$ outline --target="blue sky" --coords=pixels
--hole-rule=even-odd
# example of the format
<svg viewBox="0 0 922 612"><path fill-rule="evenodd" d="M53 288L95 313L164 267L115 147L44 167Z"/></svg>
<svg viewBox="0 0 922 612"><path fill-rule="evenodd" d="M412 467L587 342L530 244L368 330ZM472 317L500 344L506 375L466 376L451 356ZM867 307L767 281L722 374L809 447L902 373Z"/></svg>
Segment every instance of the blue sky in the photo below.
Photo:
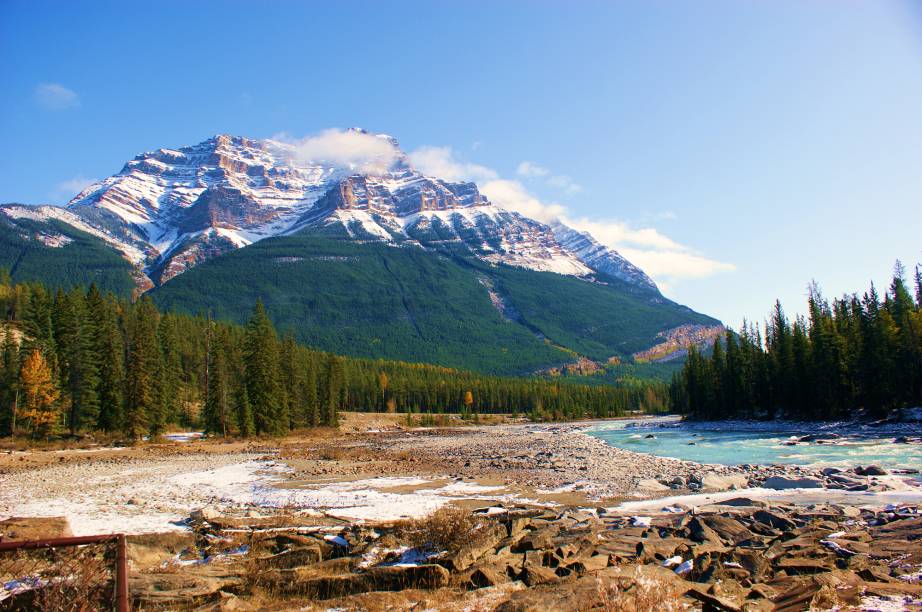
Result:
<svg viewBox="0 0 922 612"><path fill-rule="evenodd" d="M0 202L63 203L88 181L116 173L127 159L144 150L196 143L218 132L265 138L282 132L298 138L336 127L358 126L396 136L421 164L489 184L490 197L541 214L558 213L595 232L654 275L669 296L736 326L744 316L762 321L776 296L792 311L801 310L807 283L815 278L829 296L887 281L895 258L911 265L922 259L922 10L917 2L833 1L444 2L155 2L157 3L0 1Z"/></svg>

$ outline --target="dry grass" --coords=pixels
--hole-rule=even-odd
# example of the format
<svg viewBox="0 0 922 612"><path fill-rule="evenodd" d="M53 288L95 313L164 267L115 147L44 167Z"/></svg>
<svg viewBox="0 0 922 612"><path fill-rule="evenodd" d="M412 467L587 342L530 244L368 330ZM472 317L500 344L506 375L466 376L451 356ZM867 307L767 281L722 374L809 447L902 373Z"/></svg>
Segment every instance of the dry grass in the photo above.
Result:
<svg viewBox="0 0 922 612"><path fill-rule="evenodd" d="M465 544L475 540L481 525L467 511L451 506L446 506L431 514L421 518L406 521L397 525L395 533L401 540L417 548L441 551L456 552Z"/></svg>
<svg viewBox="0 0 922 612"><path fill-rule="evenodd" d="M671 586L651 578L639 577L635 580L627 581L598 579L598 589L596 602L587 602L587 608L598 609L608 612L672 612L682 609L679 594Z"/></svg>
<svg viewBox="0 0 922 612"><path fill-rule="evenodd" d="M103 609L113 604L115 575L114 548L110 543L72 547L61 547L29 551L19 550L0 553L0 584L5 584L16 593L0 608L14 610L33 610L77 611ZM18 589L11 585L19 585Z"/></svg>

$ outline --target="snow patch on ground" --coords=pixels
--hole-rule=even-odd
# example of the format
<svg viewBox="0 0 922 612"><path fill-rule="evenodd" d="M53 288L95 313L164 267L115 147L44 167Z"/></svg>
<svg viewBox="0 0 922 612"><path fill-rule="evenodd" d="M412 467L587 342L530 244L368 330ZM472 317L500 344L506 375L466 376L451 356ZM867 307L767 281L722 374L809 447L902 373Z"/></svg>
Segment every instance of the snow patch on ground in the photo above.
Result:
<svg viewBox="0 0 922 612"><path fill-rule="evenodd" d="M114 533L148 533L186 529L185 520L194 509L209 505L220 512L235 512L263 508L282 508L311 513L321 511L331 516L353 520L394 520L424 516L455 500L473 499L515 504L531 501L503 492L503 488L460 481L426 487L435 481L414 477L381 477L347 482L299 483L289 478L291 470L286 464L254 458L244 459L202 469L203 459L165 460L127 467L113 466L56 466L48 470L69 470L66 475L46 473L37 478L35 474L21 473L7 478L0 490L0 518L11 516L66 516L75 535ZM44 482L54 480L54 487L47 487Z"/></svg>

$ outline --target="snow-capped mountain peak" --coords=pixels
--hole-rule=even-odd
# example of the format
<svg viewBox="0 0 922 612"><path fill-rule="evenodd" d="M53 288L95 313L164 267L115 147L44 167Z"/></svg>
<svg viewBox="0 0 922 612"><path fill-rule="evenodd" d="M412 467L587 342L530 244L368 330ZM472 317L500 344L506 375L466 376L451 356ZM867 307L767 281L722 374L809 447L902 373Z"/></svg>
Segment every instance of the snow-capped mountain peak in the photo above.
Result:
<svg viewBox="0 0 922 612"><path fill-rule="evenodd" d="M641 270L588 235L558 223L547 225L491 203L473 183L445 181L416 171L394 137L353 127L345 132L332 132L302 141L283 139L256 140L221 133L195 145L175 149L163 148L137 155L116 174L92 185L73 198L55 217L91 231L112 243L159 285L198 263L268 237L304 231L317 231L356 240L376 240L440 250L447 244L459 244L484 261L583 277L603 274L656 292L656 286Z"/></svg>

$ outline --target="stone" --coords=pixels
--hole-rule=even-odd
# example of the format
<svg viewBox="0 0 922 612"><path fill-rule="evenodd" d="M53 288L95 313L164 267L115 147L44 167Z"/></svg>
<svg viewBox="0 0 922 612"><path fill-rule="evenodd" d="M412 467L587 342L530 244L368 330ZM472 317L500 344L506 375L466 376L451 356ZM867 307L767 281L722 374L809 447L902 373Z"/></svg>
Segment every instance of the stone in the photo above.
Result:
<svg viewBox="0 0 922 612"><path fill-rule="evenodd" d="M0 522L0 539L17 541L51 539L58 538L73 537L67 517L12 517Z"/></svg>
<svg viewBox="0 0 922 612"><path fill-rule="evenodd" d="M559 581L560 577L555 571L549 568L537 565L526 565L522 577L523 582L530 587Z"/></svg>
<svg viewBox="0 0 922 612"><path fill-rule="evenodd" d="M765 510L759 510L752 514L754 520L758 522L769 526L775 529L779 529L783 531L788 531L796 527L796 523L793 521L779 514Z"/></svg>
<svg viewBox="0 0 922 612"><path fill-rule="evenodd" d="M812 434L803 436L797 440L803 442L809 442L826 441L839 439L842 437L838 434L832 433L827 433L823 434Z"/></svg>
<svg viewBox="0 0 922 612"><path fill-rule="evenodd" d="M736 544L749 539L754 535L743 525L737 519L716 515L702 517L703 522L715 532L721 539L730 544Z"/></svg>
<svg viewBox="0 0 922 612"><path fill-rule="evenodd" d="M521 539L511 547L512 552L517 553L523 553L527 551L544 549L553 546L553 537L557 530L545 529L535 532Z"/></svg>
<svg viewBox="0 0 922 612"><path fill-rule="evenodd" d="M483 531L475 535L473 541L466 544L461 547L458 552L450 556L449 560L454 570L460 571L468 568L478 559L488 552L492 550L506 537L507 531L505 527L498 523L493 523Z"/></svg>
<svg viewBox="0 0 922 612"><path fill-rule="evenodd" d="M665 485L654 479L643 479L637 482L637 488L642 489L648 491L663 491L668 490L669 487Z"/></svg>
<svg viewBox="0 0 922 612"><path fill-rule="evenodd" d="M312 577L300 580L283 581L279 586L283 591L317 599L328 599L375 591L398 591L406 589L435 589L448 586L450 574L443 566L432 564L413 566L393 566L377 567L364 573Z"/></svg>
<svg viewBox="0 0 922 612"><path fill-rule="evenodd" d="M769 506L767 502L744 497L738 497L716 502L713 503L714 506L746 507L761 507L765 508Z"/></svg>
<svg viewBox="0 0 922 612"><path fill-rule="evenodd" d="M731 474L727 475L707 474L701 480L702 489L720 491L747 488L749 480L748 475L742 474Z"/></svg>
<svg viewBox="0 0 922 612"><path fill-rule="evenodd" d="M598 554L587 557L566 566L581 576L589 573L598 571L608 567L610 559L608 555Z"/></svg>
<svg viewBox="0 0 922 612"><path fill-rule="evenodd" d="M215 508L211 506L207 506L194 510L190 514L190 518L195 522L206 522L220 517L221 513Z"/></svg>
<svg viewBox="0 0 922 612"><path fill-rule="evenodd" d="M854 471L857 475L864 476L876 476L887 475L888 473L887 471L879 466L875 465L870 465L866 467L856 467Z"/></svg>
<svg viewBox="0 0 922 612"><path fill-rule="evenodd" d="M511 580L506 572L495 566L484 566L476 569L472 572L468 580L470 586L476 589L494 586L508 582Z"/></svg>
<svg viewBox="0 0 922 612"><path fill-rule="evenodd" d="M823 488L823 483L819 479L806 477L802 478L793 478L778 476L773 476L766 479L762 485L764 488L776 490L784 490L802 488Z"/></svg>
<svg viewBox="0 0 922 612"><path fill-rule="evenodd" d="M739 612L742 608L735 602L728 598L717 595L704 592L697 588L692 588L685 592L685 596L701 601L705 605L705 609L730 612Z"/></svg>
<svg viewBox="0 0 922 612"><path fill-rule="evenodd" d="M812 574L831 571L834 567L833 563L819 559L813 559L795 557L783 559L776 564L776 568L784 571L791 575L808 574Z"/></svg>
<svg viewBox="0 0 922 612"><path fill-rule="evenodd" d="M308 547L295 549L257 559L257 563L262 567L269 567L279 569L291 569L314 564L323 560L323 556L319 546L312 546Z"/></svg>

